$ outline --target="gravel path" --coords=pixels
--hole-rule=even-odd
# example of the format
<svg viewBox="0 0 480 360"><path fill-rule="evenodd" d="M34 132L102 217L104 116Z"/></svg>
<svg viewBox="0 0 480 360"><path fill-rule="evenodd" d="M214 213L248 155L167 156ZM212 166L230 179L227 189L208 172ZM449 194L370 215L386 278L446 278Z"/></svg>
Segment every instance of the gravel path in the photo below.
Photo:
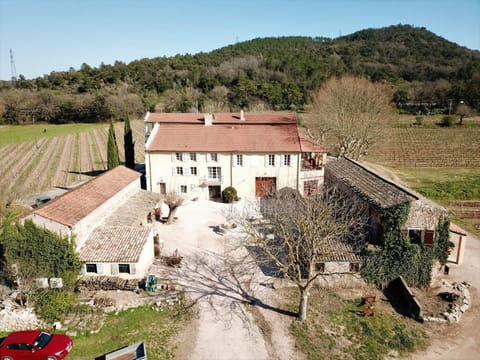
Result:
<svg viewBox="0 0 480 360"><path fill-rule="evenodd" d="M228 205L207 201L187 202L177 210L178 221L171 225L155 224L156 231L165 242L163 253L169 256L176 248L183 257L182 266L176 273L189 293L191 299L197 303L198 314L196 320L179 336L177 359L298 359L293 348L294 341L289 339L288 326L283 326L282 318L288 321L289 317L272 310L266 302L273 299L273 290L260 286L261 276L256 269L237 263L235 259L239 253L233 253L227 251L232 240L229 236L220 236L213 229L225 221L222 214ZM268 305L264 307L250 304L252 302Z"/></svg>

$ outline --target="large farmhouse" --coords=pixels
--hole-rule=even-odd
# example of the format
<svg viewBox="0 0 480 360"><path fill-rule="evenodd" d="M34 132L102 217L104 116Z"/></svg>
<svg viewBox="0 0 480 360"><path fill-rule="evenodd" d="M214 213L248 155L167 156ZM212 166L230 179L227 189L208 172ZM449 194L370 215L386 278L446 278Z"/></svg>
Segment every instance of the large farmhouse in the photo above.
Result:
<svg viewBox="0 0 480 360"><path fill-rule="evenodd" d="M145 118L146 130L145 160L147 190L161 193L176 192L187 198L209 199L220 198L223 190L231 186L236 189L240 197L248 198L264 196L284 187L291 187L306 195L316 193L323 182L326 148L311 141L301 134L297 126L297 116L293 113L242 113L205 114L191 113L147 113Z"/></svg>
<svg viewBox="0 0 480 360"><path fill-rule="evenodd" d="M71 237L75 242L80 259L83 263L83 273L89 275L118 275L124 277L144 277L153 261L154 255L153 233L151 227L147 225L147 217L158 201L158 195L140 189L140 174L123 166L118 167L103 174L72 190L31 212L23 219L30 219L35 223L52 231Z"/></svg>

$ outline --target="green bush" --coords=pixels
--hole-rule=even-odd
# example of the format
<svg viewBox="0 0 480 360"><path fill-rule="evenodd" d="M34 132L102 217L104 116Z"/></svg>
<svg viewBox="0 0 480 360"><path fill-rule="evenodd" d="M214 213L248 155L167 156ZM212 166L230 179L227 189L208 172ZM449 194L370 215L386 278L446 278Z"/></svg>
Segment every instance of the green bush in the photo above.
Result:
<svg viewBox="0 0 480 360"><path fill-rule="evenodd" d="M443 117L441 122L440 125L444 127L452 127L454 125L455 119L453 116L448 115Z"/></svg>
<svg viewBox="0 0 480 360"><path fill-rule="evenodd" d="M237 192L235 188L230 186L230 187L225 188L222 192L222 196L223 202L227 203L231 203L238 200Z"/></svg>
<svg viewBox="0 0 480 360"><path fill-rule="evenodd" d="M73 293L63 290L57 290L53 289L49 290L38 291L34 296L35 304L35 310L37 315L44 320L50 323L53 323L57 321L63 321L65 314L70 312L73 308L75 300L75 297Z"/></svg>

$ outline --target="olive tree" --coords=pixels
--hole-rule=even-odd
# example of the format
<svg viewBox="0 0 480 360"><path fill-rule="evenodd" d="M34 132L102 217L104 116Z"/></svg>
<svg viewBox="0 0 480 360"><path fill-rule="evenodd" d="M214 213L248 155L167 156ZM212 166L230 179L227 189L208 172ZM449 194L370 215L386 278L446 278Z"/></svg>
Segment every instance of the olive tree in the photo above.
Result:
<svg viewBox="0 0 480 360"><path fill-rule="evenodd" d="M337 148L338 155L358 159L366 154L371 145L381 137L384 130L388 125L393 113L390 105L392 97L391 89L382 83L373 83L366 79L349 76L339 78L331 78L320 88L315 97L313 111L317 120L315 126L321 135L321 142L324 143L326 135L333 138L336 143L332 144Z"/></svg>

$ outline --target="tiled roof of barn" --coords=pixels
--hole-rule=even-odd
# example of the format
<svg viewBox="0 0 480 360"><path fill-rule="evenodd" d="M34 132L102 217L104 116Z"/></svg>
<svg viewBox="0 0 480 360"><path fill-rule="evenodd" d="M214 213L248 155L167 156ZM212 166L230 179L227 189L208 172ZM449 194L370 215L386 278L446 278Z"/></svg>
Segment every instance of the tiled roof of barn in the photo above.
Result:
<svg viewBox="0 0 480 360"><path fill-rule="evenodd" d="M318 256L317 261L322 262L360 262L361 258L355 253L353 247L349 244L346 243L339 240L331 240L331 239L321 243L318 250L319 255Z"/></svg>
<svg viewBox="0 0 480 360"><path fill-rule="evenodd" d="M68 226L73 226L131 183L139 178L142 174L123 166L119 166L89 181L77 188L68 192L35 210L32 213Z"/></svg>
<svg viewBox="0 0 480 360"><path fill-rule="evenodd" d="M93 262L134 263L139 261L141 254L148 239L151 230L150 227L126 226L107 226L105 227L97 227L88 238L84 244L79 250L79 257L82 262Z"/></svg>
<svg viewBox="0 0 480 360"><path fill-rule="evenodd" d="M385 209L403 203L413 201L419 199L416 195L387 180L356 162L346 158L340 158L334 160L328 161L325 167L326 171L326 179L331 174L356 193L361 198L377 208Z"/></svg>

